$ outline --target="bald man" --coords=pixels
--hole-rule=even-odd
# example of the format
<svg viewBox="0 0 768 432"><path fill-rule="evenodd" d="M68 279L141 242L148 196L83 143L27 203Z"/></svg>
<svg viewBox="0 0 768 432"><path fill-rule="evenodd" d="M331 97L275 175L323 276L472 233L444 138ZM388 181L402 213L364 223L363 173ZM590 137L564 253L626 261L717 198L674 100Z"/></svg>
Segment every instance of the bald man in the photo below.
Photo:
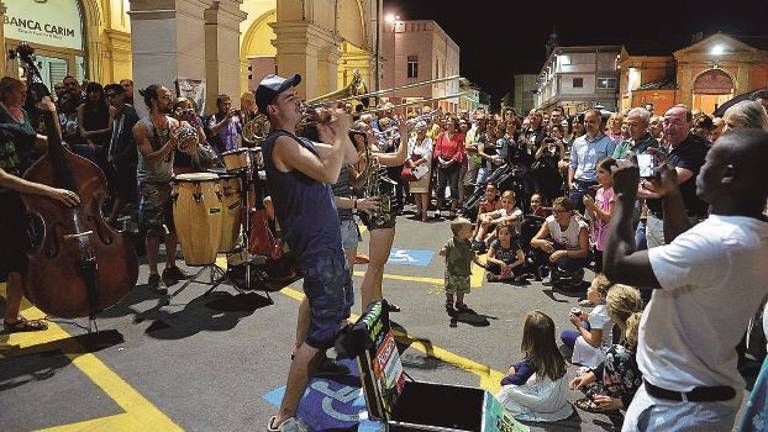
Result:
<svg viewBox="0 0 768 432"><path fill-rule="evenodd" d="M665 214L665 234L669 244L645 251L635 251L632 226L632 214L639 183L639 172L636 166L624 163L613 173L616 204L604 256L604 271L612 282L654 289L640 324L637 360L644 382L629 406L623 426L624 431L669 431L732 430L744 389L744 381L737 369L737 353L735 349L766 293L768 253L768 221L762 213L768 196L768 184L763 173L768 163L768 132L756 130L739 130L724 135L715 143L695 181L697 195L712 206L710 217L690 229L676 170L666 165L662 166L659 178L652 181L663 202Z"/></svg>

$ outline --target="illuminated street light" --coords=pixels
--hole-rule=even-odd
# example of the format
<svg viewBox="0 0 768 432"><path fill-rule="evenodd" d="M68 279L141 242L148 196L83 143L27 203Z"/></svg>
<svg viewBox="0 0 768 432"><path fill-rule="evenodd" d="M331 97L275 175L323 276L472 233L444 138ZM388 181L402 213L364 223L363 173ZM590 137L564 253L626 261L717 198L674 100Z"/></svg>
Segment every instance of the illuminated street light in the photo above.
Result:
<svg viewBox="0 0 768 432"><path fill-rule="evenodd" d="M385 21L388 23L392 23L400 17L393 14L387 14L385 18Z"/></svg>
<svg viewBox="0 0 768 432"><path fill-rule="evenodd" d="M710 54L713 55L717 56L722 55L725 53L725 47L722 45L716 45L711 49Z"/></svg>

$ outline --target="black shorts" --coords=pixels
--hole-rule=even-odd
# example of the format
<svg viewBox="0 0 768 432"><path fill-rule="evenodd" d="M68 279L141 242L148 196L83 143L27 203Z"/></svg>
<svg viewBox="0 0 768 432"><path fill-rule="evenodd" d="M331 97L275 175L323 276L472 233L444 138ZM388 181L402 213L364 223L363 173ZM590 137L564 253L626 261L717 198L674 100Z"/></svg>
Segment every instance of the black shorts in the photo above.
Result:
<svg viewBox="0 0 768 432"><path fill-rule="evenodd" d="M30 243L28 232L30 220L26 214L26 208L17 192L3 191L0 195L0 243L0 279L5 280L8 273L16 273L25 274L28 266L28 260L27 253L30 249Z"/></svg>
<svg viewBox="0 0 768 432"><path fill-rule="evenodd" d="M119 165L112 168L112 177L114 178L109 179L114 190L115 195L125 202L136 202L138 193L137 174L136 166L130 166Z"/></svg>

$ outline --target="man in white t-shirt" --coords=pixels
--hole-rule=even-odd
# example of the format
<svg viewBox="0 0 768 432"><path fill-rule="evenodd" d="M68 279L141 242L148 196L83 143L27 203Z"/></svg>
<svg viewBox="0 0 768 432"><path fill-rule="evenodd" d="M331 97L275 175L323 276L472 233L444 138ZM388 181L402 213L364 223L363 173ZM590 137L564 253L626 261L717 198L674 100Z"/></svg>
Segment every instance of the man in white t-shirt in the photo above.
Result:
<svg viewBox="0 0 768 432"><path fill-rule="evenodd" d="M711 149L696 180L697 195L711 205L711 215L707 220L689 229L685 208L677 183L675 170L663 164L659 178L652 180L662 193L667 245L645 251L635 251L632 227L632 214L640 175L636 166L624 163L614 174L616 205L604 258L605 274L614 282L655 289L641 321L637 358L645 382L632 401L623 426L623 431L731 431L742 398L744 382L738 372L736 346L768 290L768 222L762 214L768 192L768 184L761 172L768 163L768 133L761 131L737 131L722 136Z"/></svg>

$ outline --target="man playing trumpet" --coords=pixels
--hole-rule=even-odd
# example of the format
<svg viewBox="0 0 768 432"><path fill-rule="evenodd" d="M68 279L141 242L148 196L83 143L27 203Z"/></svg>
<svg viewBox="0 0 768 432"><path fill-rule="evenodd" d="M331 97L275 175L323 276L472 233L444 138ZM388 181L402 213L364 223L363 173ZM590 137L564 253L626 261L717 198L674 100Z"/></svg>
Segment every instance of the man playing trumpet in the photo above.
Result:
<svg viewBox="0 0 768 432"><path fill-rule="evenodd" d="M306 426L295 417L300 400L310 378L324 357L324 352L333 345L342 321L348 318L353 300L352 283L342 247L338 216L330 184L336 182L343 164L351 164L357 160L357 154L348 136L352 117L342 112L325 113L326 119L318 125L318 133L323 143L316 143L297 137L294 132L300 119L299 100L294 88L302 81L298 74L287 79L271 74L262 80L256 92L256 99L259 111L268 115L273 129L262 146L269 187L278 220L283 228L285 239L299 262L304 280L303 288L309 301L309 312L300 309L297 327L297 340L302 343L296 348L289 371L285 394L278 414L270 419L268 431L307 431Z"/></svg>

